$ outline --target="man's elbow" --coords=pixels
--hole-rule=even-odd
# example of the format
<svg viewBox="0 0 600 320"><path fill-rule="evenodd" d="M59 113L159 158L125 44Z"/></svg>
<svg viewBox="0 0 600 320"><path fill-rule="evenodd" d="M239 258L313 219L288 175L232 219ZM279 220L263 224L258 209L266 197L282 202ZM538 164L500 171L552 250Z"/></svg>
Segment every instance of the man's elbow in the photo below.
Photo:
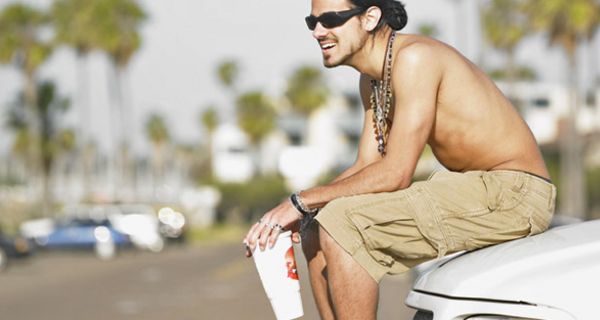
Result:
<svg viewBox="0 0 600 320"><path fill-rule="evenodd" d="M407 175L401 175L397 174L399 175L389 175L387 179L386 178L385 188L384 192L392 192L408 188L411 184L411 178Z"/></svg>

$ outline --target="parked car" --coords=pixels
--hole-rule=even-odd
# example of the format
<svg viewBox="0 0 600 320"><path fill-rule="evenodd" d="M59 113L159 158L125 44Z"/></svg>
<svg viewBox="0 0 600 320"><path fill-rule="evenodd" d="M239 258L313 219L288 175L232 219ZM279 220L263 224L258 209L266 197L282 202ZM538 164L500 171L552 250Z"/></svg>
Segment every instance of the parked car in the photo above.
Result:
<svg viewBox="0 0 600 320"><path fill-rule="evenodd" d="M20 236L10 237L6 235L0 229L0 272L6 269L12 259L19 258L28 257L31 253L31 246L29 242L24 238Z"/></svg>
<svg viewBox="0 0 600 320"><path fill-rule="evenodd" d="M118 231L113 227L108 219L102 218L98 219L73 217L64 217L56 221L51 232L46 235L36 236L34 240L38 247L49 250L56 249L75 249L94 250L98 257L102 259L108 259L113 258L116 254L117 249L126 247L131 244L130 240L128 236Z"/></svg>
<svg viewBox="0 0 600 320"><path fill-rule="evenodd" d="M435 262L417 279L405 302L408 306L418 310L414 318L420 320L521 320L534 319L557 320L589 320L598 319L597 293L600 284L600 220L596 220L553 228L541 234L512 241L466 253L460 253Z"/></svg>

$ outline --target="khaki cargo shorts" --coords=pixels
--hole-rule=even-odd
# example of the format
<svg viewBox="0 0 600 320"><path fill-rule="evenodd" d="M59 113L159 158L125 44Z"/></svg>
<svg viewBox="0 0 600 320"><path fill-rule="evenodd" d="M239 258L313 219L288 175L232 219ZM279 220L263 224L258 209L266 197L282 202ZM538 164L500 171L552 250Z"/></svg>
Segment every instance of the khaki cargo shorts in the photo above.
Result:
<svg viewBox="0 0 600 320"><path fill-rule="evenodd" d="M553 215L555 205L556 189L552 184L539 177L518 171L471 171L464 173L442 171L434 173L427 181L414 182L409 188L389 193L367 194L336 199L325 206L315 218L324 229L378 282L386 274L396 274L406 272L412 267L425 261L450 253L465 250L472 250L507 241L540 233L547 229Z"/></svg>

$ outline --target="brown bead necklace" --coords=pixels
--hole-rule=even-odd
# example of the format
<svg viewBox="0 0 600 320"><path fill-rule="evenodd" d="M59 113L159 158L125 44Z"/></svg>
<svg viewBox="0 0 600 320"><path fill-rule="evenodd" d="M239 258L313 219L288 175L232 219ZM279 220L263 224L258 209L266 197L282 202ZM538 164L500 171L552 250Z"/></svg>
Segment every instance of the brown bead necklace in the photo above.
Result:
<svg viewBox="0 0 600 320"><path fill-rule="evenodd" d="M396 34L393 30L388 41L384 64L383 76L381 81L375 80L371 80L371 87L372 91L370 99L371 107L373 110L373 122L376 140L378 144L378 151L382 157L385 156L386 152L387 139L391 125L391 119L389 119L389 114L392 102L391 78L392 66L393 45Z"/></svg>

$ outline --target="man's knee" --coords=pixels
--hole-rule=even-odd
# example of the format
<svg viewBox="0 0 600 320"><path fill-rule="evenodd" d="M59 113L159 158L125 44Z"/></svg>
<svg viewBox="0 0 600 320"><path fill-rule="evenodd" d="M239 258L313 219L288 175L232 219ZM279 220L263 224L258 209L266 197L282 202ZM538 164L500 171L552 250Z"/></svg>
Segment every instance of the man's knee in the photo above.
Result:
<svg viewBox="0 0 600 320"><path fill-rule="evenodd" d="M319 226L319 244L323 251L327 251L331 250L332 246L337 246L337 244L330 234L326 231L323 227Z"/></svg>

